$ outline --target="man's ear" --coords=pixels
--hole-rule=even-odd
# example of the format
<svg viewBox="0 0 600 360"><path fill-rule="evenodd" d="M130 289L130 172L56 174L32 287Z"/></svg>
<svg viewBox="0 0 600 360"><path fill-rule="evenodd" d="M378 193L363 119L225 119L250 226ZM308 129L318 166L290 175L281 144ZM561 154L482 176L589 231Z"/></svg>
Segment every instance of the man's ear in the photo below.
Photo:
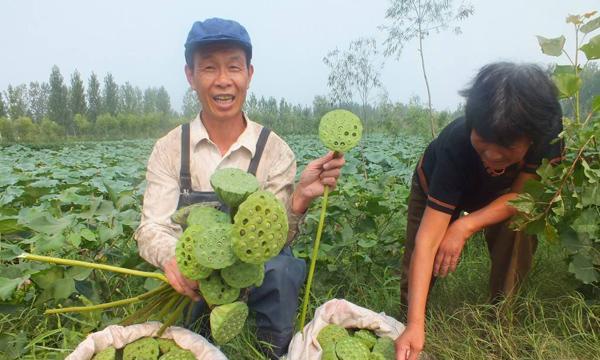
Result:
<svg viewBox="0 0 600 360"><path fill-rule="evenodd" d="M193 90L196 90L194 86L193 77L193 69L191 68L186 64L184 67L184 70L188 83Z"/></svg>
<svg viewBox="0 0 600 360"><path fill-rule="evenodd" d="M248 69L249 77L247 89L249 89L251 80L252 80L253 74L254 72L254 68L252 64L250 64Z"/></svg>

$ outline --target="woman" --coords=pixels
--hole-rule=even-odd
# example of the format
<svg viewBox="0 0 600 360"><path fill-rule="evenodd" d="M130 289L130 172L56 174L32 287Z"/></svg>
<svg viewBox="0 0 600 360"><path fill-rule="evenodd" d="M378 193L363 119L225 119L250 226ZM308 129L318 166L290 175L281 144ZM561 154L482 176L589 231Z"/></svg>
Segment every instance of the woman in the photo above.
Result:
<svg viewBox="0 0 600 360"><path fill-rule="evenodd" d="M492 303L513 293L530 268L537 241L534 237L511 230L508 226L511 216L517 212L508 202L516 198L526 181L536 177L536 170L543 159L560 160L562 145L554 140L562 130L562 113L555 86L542 69L535 65L502 62L488 65L481 69L470 87L461 94L467 98L465 116L452 121L427 148L416 169L409 199L407 234L402 273L402 303L408 306L407 329L396 341L397 359L416 359L424 344L425 311L428 293L436 277L444 277L457 268L463 246L473 233L484 229L492 264L490 286ZM463 210L469 214L460 217Z"/></svg>

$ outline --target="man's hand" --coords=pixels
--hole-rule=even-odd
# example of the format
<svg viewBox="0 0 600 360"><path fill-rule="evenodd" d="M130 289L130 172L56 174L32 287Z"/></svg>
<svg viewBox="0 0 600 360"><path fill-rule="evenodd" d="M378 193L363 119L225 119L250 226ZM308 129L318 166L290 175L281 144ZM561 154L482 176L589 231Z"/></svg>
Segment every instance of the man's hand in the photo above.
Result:
<svg viewBox="0 0 600 360"><path fill-rule="evenodd" d="M395 340L396 356L396 360L417 360L419 355L423 348L425 340L425 333L422 325L412 326L409 322L409 324L401 335Z"/></svg>
<svg viewBox="0 0 600 360"><path fill-rule="evenodd" d="M177 292L181 294L189 297L196 302L202 299L198 292L198 282L189 279L184 276L180 271L178 267L177 262L175 257L174 257L164 263L163 269L168 280L171 285Z"/></svg>
<svg viewBox="0 0 600 360"><path fill-rule="evenodd" d="M341 169L345 162L343 155L334 158L334 152L329 152L328 154L309 163L301 174L300 179L297 185L292 198L292 211L297 214L304 213L309 206L311 201L315 198L323 194L325 185L329 186L333 190L341 173Z"/></svg>
<svg viewBox="0 0 600 360"><path fill-rule="evenodd" d="M449 272L454 272L459 262L462 250L467 240L472 234L466 225L463 218L457 220L449 226L439 247L435 259L433 271L434 276L441 277L447 276Z"/></svg>

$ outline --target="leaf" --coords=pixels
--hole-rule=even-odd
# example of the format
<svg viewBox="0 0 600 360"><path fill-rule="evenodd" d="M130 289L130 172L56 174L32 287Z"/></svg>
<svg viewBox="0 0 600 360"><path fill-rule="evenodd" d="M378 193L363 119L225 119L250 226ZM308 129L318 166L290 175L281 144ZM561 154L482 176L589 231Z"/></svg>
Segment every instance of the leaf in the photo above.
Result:
<svg viewBox="0 0 600 360"><path fill-rule="evenodd" d="M598 221L597 211L593 208L590 207L583 210L580 215L572 224L573 229L579 233L586 233L593 237L598 230L600 225Z"/></svg>
<svg viewBox="0 0 600 360"><path fill-rule="evenodd" d="M564 46L566 39L563 35L557 38L546 38L541 36L537 36L538 42L541 48L541 50L544 54L552 56L559 56L562 54L562 50Z"/></svg>
<svg viewBox="0 0 600 360"><path fill-rule="evenodd" d="M597 35L590 39L588 43L583 45L580 49L585 53L587 59L589 60L593 60L600 59L600 35Z"/></svg>
<svg viewBox="0 0 600 360"><path fill-rule="evenodd" d="M14 200L20 197L24 192L23 188L20 186L8 186L0 195L0 207L4 206L11 203Z"/></svg>
<svg viewBox="0 0 600 360"><path fill-rule="evenodd" d="M39 272L31 276L31 280L39 287L43 289L51 289L56 281L63 278L64 270L60 267L55 266Z"/></svg>
<svg viewBox="0 0 600 360"><path fill-rule="evenodd" d="M72 214L58 219L53 218L46 210L39 208L24 208L19 213L19 223L23 224L33 230L39 232L46 234L53 234L60 233L72 224L74 218Z"/></svg>
<svg viewBox="0 0 600 360"><path fill-rule="evenodd" d="M566 18L566 22L569 23L576 25L581 24L582 22L581 17L578 15L570 15Z"/></svg>
<svg viewBox="0 0 600 360"><path fill-rule="evenodd" d="M68 298L71 294L75 292L75 284L73 278L63 278L57 280L53 285L53 295L55 300L59 300Z"/></svg>
<svg viewBox="0 0 600 360"><path fill-rule="evenodd" d="M559 237L560 237L562 245L568 250L570 254L575 254L581 249L583 245L579 238L577 232L567 225L561 224L558 228Z"/></svg>
<svg viewBox="0 0 600 360"><path fill-rule="evenodd" d="M69 268L65 273L65 277L71 278L78 281L82 281L88 278L88 277L91 273L93 270L92 269L79 267L74 266L74 267Z"/></svg>
<svg viewBox="0 0 600 360"><path fill-rule="evenodd" d="M0 300L5 301L11 299L14 292L20 285L27 280L27 277L23 277L14 279L4 278L6 277L0 277Z"/></svg>
<svg viewBox="0 0 600 360"><path fill-rule="evenodd" d="M600 95L598 95L593 98L591 106L591 112L596 112L600 111Z"/></svg>
<svg viewBox="0 0 600 360"><path fill-rule="evenodd" d="M535 201L531 194L523 193L518 195L516 199L509 201L509 205L515 208L520 212L527 214L530 214L534 210L535 206Z"/></svg>
<svg viewBox="0 0 600 360"><path fill-rule="evenodd" d="M21 331L18 335L10 334L4 334L0 335L0 355L5 355L7 360L12 360L21 359L26 350L26 346L28 341L26 332Z"/></svg>
<svg viewBox="0 0 600 360"><path fill-rule="evenodd" d="M573 256L573 257L569 266L569 272L574 273L575 277L584 283L589 284L595 282L599 280L598 272L595 268L590 258L581 254L577 254Z"/></svg>
<svg viewBox="0 0 600 360"><path fill-rule="evenodd" d="M580 77L574 74L564 73L562 74L554 75L553 79L559 91L559 98L568 98L574 96L576 92L580 89L582 85L582 81Z"/></svg>
<svg viewBox="0 0 600 360"><path fill-rule="evenodd" d="M580 31L584 33L585 34L589 33L599 28L600 28L600 16L596 18L591 20L586 23L580 27Z"/></svg>

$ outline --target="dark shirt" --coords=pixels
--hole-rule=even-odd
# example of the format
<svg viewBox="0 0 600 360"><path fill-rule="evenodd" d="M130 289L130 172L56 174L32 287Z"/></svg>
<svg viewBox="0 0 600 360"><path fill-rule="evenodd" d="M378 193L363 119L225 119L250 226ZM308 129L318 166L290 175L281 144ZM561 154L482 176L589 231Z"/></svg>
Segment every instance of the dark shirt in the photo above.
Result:
<svg viewBox="0 0 600 360"><path fill-rule="evenodd" d="M546 140L537 146L531 146L523 160L506 168L504 173L491 175L486 169L470 140L470 130L466 124L465 117L460 117L446 126L435 140L429 144L416 170L421 188L428 196L427 205L432 208L456 216L462 211L472 212L485 206L509 189L520 172L535 173L544 158L554 161L560 160L563 145L559 142L551 143L562 130L562 125Z"/></svg>

